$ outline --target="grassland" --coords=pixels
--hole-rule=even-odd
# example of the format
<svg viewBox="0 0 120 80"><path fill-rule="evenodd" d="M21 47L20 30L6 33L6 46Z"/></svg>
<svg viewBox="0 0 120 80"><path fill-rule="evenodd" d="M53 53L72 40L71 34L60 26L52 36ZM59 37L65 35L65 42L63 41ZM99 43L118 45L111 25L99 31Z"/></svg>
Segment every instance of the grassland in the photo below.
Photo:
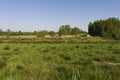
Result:
<svg viewBox="0 0 120 80"><path fill-rule="evenodd" d="M0 80L120 80L120 45L119 41L109 40L104 39L100 38L82 38L78 39L38 39L34 40L30 39L25 40L23 39L17 40L19 39L11 39L7 40L7 39L1 41L0 46Z"/></svg>

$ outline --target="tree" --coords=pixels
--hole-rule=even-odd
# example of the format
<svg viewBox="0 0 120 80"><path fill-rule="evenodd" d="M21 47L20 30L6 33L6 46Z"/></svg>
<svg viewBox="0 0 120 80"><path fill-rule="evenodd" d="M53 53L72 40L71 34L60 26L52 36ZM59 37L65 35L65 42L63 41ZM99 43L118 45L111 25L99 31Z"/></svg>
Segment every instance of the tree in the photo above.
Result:
<svg viewBox="0 0 120 80"><path fill-rule="evenodd" d="M73 35L82 34L80 33L85 34L86 32L81 30L77 27L72 28L70 25L64 25L60 26L60 27L58 32L59 36L66 35Z"/></svg>
<svg viewBox="0 0 120 80"><path fill-rule="evenodd" d="M60 27L58 32L59 36L66 35L70 35L71 33L71 31L72 29L70 25L63 25Z"/></svg>
<svg viewBox="0 0 120 80"><path fill-rule="evenodd" d="M37 32L37 37L45 37L45 35L48 35L48 31L47 30L44 30Z"/></svg>
<svg viewBox="0 0 120 80"><path fill-rule="evenodd" d="M0 35L3 35L3 31L0 27Z"/></svg>
<svg viewBox="0 0 120 80"><path fill-rule="evenodd" d="M18 34L18 35L22 35L22 33L19 29Z"/></svg>
<svg viewBox="0 0 120 80"><path fill-rule="evenodd" d="M32 33L35 35L36 35L37 31L36 30Z"/></svg>
<svg viewBox="0 0 120 80"><path fill-rule="evenodd" d="M49 35L52 37L54 37L56 34L57 33L53 31L49 31Z"/></svg>
<svg viewBox="0 0 120 80"><path fill-rule="evenodd" d="M11 30L9 29L7 29L7 34L6 38L9 38L11 33Z"/></svg>
<svg viewBox="0 0 120 80"><path fill-rule="evenodd" d="M80 34L81 32L81 30L77 27L73 27L75 28L72 28L71 34L74 35Z"/></svg>
<svg viewBox="0 0 120 80"><path fill-rule="evenodd" d="M89 29L88 30L89 34L93 36L98 36L108 38L120 39L120 20L117 18L116 18L112 17L114 18L110 18L103 20L99 20L95 21L92 23L90 22L88 26Z"/></svg>

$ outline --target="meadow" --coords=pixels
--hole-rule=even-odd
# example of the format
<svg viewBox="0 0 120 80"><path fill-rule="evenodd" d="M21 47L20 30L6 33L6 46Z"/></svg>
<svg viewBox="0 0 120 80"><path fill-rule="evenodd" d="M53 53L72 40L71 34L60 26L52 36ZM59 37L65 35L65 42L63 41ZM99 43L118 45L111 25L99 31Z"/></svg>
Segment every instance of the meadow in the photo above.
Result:
<svg viewBox="0 0 120 80"><path fill-rule="evenodd" d="M118 41L110 40L99 38L81 38L79 39L38 39L34 40L30 39L25 40L23 39L9 39L1 40L0 47L0 80L120 80L120 42Z"/></svg>

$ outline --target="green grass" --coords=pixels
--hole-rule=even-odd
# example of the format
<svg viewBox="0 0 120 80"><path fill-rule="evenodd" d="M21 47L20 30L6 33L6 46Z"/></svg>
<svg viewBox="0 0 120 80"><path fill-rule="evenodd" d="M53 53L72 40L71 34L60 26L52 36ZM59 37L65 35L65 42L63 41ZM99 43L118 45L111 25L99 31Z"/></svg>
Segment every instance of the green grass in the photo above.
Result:
<svg viewBox="0 0 120 80"><path fill-rule="evenodd" d="M120 43L110 43L106 42L102 43L103 42L93 43L79 43L79 40L75 39L74 38L73 43L70 44L70 41L66 40L66 42L62 43L57 43L52 44L46 43L40 43L36 44L32 43L0 43L0 80L120 80ZM97 41L101 41L101 38L100 40L98 39L92 38L86 41L90 41L94 40ZM74 42L77 41L76 43Z"/></svg>

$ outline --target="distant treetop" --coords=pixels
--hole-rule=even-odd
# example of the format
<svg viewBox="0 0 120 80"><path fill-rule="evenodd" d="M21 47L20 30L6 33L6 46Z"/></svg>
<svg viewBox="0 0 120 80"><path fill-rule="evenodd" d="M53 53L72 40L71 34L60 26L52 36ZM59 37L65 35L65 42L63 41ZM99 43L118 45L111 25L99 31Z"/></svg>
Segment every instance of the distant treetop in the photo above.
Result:
<svg viewBox="0 0 120 80"><path fill-rule="evenodd" d="M120 20L117 18L111 17L113 18L109 18L107 19L94 21L93 24L91 21L88 26L88 31L90 35L94 36L98 36L107 38L120 39Z"/></svg>

